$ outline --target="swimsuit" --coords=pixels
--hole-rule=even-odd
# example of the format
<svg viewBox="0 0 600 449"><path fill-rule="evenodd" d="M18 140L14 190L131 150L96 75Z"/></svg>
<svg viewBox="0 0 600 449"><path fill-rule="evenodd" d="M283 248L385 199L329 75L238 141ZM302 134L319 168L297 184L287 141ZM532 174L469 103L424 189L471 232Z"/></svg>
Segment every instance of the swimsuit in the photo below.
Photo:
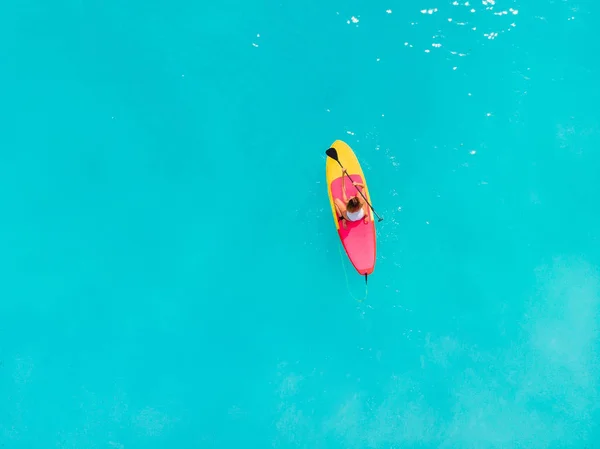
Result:
<svg viewBox="0 0 600 449"><path fill-rule="evenodd" d="M365 215L364 209L361 207L360 211L354 212L350 212L346 211L349 220L354 222L357 221L361 220ZM338 217L338 220L343 220L345 217L342 216Z"/></svg>

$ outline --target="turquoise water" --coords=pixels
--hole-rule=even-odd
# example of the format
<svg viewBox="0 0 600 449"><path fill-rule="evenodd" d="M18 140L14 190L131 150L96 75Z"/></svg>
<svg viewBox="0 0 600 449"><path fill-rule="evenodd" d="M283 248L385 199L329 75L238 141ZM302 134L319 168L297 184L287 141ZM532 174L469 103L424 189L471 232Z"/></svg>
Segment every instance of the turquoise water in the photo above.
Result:
<svg viewBox="0 0 600 449"><path fill-rule="evenodd" d="M600 259L598 206L600 155L598 7L590 2L559 1L498 2L312 2L98 2L29 0L4 4L0 16L1 205L0 398L0 446L8 448L402 448L487 449L590 448L600 446ZM364 167L375 208L386 219L378 225L378 260L365 298L364 282L340 252L325 187L325 151L336 138L350 143Z"/></svg>

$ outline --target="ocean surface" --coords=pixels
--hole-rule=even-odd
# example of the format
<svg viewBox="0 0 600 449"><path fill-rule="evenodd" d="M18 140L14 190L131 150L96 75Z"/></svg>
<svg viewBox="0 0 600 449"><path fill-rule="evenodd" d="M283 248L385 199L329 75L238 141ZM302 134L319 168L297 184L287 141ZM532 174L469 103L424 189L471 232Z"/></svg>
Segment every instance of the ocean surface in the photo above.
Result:
<svg viewBox="0 0 600 449"><path fill-rule="evenodd" d="M2 3L0 14L0 448L10 449L300 448L313 449L590 449L600 447L600 122L600 4L590 1L398 1L139 1L25 0ZM368 284L352 269L336 235L325 183L325 150L338 138L352 146L364 169L375 209L385 220L377 225L377 264Z"/></svg>

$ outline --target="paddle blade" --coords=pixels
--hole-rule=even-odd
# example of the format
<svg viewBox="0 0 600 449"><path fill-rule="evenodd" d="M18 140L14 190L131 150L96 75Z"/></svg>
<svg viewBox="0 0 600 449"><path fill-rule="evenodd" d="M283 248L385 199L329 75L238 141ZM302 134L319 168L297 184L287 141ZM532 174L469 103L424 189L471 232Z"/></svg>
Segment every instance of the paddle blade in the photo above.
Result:
<svg viewBox="0 0 600 449"><path fill-rule="evenodd" d="M334 160L339 162L337 152L335 148L329 148L326 152L327 156L333 159Z"/></svg>

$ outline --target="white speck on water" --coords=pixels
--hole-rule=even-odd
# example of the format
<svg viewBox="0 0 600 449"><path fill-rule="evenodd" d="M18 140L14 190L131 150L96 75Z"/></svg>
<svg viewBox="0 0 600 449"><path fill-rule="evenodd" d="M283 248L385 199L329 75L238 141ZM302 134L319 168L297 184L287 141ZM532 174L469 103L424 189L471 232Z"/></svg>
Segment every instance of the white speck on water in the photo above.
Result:
<svg viewBox="0 0 600 449"><path fill-rule="evenodd" d="M456 65L455 68L454 66L452 70L457 70L457 69Z"/></svg>
<svg viewBox="0 0 600 449"><path fill-rule="evenodd" d="M331 112L330 109L326 109L326 112L329 112L327 113Z"/></svg>
<svg viewBox="0 0 600 449"><path fill-rule="evenodd" d="M475 30L478 28L474 27L472 29L473 31L477 31Z"/></svg>
<svg viewBox="0 0 600 449"><path fill-rule="evenodd" d="M384 117L384 114L382 114L381 117Z"/></svg>
<svg viewBox="0 0 600 449"><path fill-rule="evenodd" d="M405 42L404 45L407 46L410 44L407 42Z"/></svg>
<svg viewBox="0 0 600 449"><path fill-rule="evenodd" d="M359 21L359 19L354 16L352 16L350 20L353 22L351 23L358 23Z"/></svg>
<svg viewBox="0 0 600 449"><path fill-rule="evenodd" d="M380 58L376 58L376 61L379 62L380 60Z"/></svg>
<svg viewBox="0 0 600 449"><path fill-rule="evenodd" d="M473 94L469 93L466 95L470 96Z"/></svg>
<svg viewBox="0 0 600 449"><path fill-rule="evenodd" d="M391 9L387 9L386 12L388 14L392 14L392 10Z"/></svg>
<svg viewBox="0 0 600 449"><path fill-rule="evenodd" d="M452 18L448 18L448 22L452 22L453 19Z"/></svg>
<svg viewBox="0 0 600 449"><path fill-rule="evenodd" d="M347 131L347 134L354 136L355 134L355 133L351 131Z"/></svg>
<svg viewBox="0 0 600 449"><path fill-rule="evenodd" d="M474 8L470 10L471 13L475 13L476 11Z"/></svg>
<svg viewBox="0 0 600 449"><path fill-rule="evenodd" d="M258 47L258 44L254 43L251 44L255 47Z"/></svg>
<svg viewBox="0 0 600 449"><path fill-rule="evenodd" d="M487 114L486 112L486 116L489 117L492 115L492 114L488 112Z"/></svg>
<svg viewBox="0 0 600 449"><path fill-rule="evenodd" d="M443 45L442 44L436 43L432 43L432 47L439 48Z"/></svg>
<svg viewBox="0 0 600 449"><path fill-rule="evenodd" d="M428 221L426 221L426 224L428 225L431 223Z"/></svg>
<svg viewBox="0 0 600 449"><path fill-rule="evenodd" d="M476 151L475 150L471 150L469 153L469 154L474 155L476 154Z"/></svg>
<svg viewBox="0 0 600 449"><path fill-rule="evenodd" d="M427 49L426 48L425 53L429 53L430 51L431 50Z"/></svg>

